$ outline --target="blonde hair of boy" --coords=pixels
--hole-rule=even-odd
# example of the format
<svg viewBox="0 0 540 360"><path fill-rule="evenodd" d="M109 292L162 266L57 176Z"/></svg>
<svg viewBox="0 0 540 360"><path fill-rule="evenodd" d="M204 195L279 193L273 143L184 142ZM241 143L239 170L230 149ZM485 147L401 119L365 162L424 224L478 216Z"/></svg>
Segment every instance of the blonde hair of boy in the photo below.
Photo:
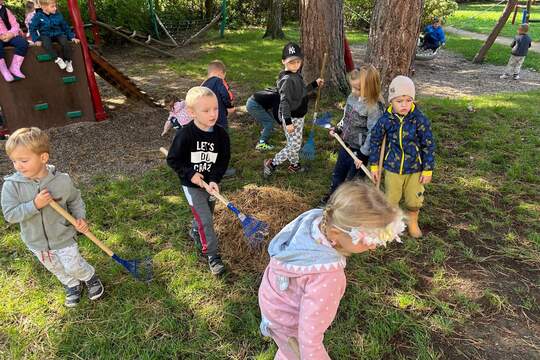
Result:
<svg viewBox="0 0 540 360"><path fill-rule="evenodd" d="M186 106L192 109L194 108L199 98L204 97L208 97L212 96L215 97L215 96L214 92L210 89L206 87L200 86L195 86L188 91L185 98Z"/></svg>
<svg viewBox="0 0 540 360"><path fill-rule="evenodd" d="M323 219L321 223L321 229L324 233L333 225L343 228L354 228L358 227L369 228L383 228L402 216L401 210L389 204L382 192L372 186L360 181L350 181L341 185L331 196L323 212Z"/></svg>
<svg viewBox="0 0 540 360"><path fill-rule="evenodd" d="M520 24L518 28L518 32L521 34L525 34L528 33L529 29L529 24L527 23L522 23L524 24Z"/></svg>
<svg viewBox="0 0 540 360"><path fill-rule="evenodd" d="M17 130L9 136L5 146L6 152L8 156L14 151L16 147L21 146L26 148L38 155L45 153L50 153L50 144L48 135L43 131L35 126L30 128L21 128Z"/></svg>
<svg viewBox="0 0 540 360"><path fill-rule="evenodd" d="M57 0L39 0L39 5L42 6L46 6L54 3L55 5L57 2Z"/></svg>
<svg viewBox="0 0 540 360"><path fill-rule="evenodd" d="M220 71L224 73L226 72L226 68L224 63L220 60L214 60L210 62L207 68L207 70L209 73L218 70L216 71Z"/></svg>

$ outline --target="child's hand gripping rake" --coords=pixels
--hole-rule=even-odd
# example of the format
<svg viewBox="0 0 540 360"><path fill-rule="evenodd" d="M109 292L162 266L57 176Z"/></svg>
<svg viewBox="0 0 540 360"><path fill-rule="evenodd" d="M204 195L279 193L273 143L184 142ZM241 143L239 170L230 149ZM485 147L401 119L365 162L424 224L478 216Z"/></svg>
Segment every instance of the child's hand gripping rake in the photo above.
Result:
<svg viewBox="0 0 540 360"><path fill-rule="evenodd" d="M356 162L361 162L360 160L345 143L337 133L331 131L331 135L334 137L353 159ZM360 167L369 179L375 184L375 181L372 176L371 173L367 167L362 163Z"/></svg>
<svg viewBox="0 0 540 360"><path fill-rule="evenodd" d="M317 119L320 97L321 91L321 87L318 87L317 91L317 95L315 105L313 119L313 124L310 131L308 139L302 148L300 152L300 156L305 159L309 160L313 160L315 157L315 142L314 144L315 127ZM327 53L324 53L323 60L320 73L320 78L324 78L324 72L327 60Z"/></svg>
<svg viewBox="0 0 540 360"><path fill-rule="evenodd" d="M102 250L114 260L121 265L136 279L147 282L153 279L153 266L151 257L140 260L126 260L121 258L112 252L108 247L89 231L83 234L93 242ZM76 219L64 209L59 204L53 200L48 204L57 212L74 226L77 227Z"/></svg>
<svg viewBox="0 0 540 360"><path fill-rule="evenodd" d="M209 194L214 196L236 215L242 224L244 234L248 241L249 245L255 247L263 242L266 235L268 235L269 229L268 224L243 213L239 210L227 199L219 193L212 190L206 182L202 181L204 187ZM160 150L166 157L168 152L165 148L161 147Z"/></svg>

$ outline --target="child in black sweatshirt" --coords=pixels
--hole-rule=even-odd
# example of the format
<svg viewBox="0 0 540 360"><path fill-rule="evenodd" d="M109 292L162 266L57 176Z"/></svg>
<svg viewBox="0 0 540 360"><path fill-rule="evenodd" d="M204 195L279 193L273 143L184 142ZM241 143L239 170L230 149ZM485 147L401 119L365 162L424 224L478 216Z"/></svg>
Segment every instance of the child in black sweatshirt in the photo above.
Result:
<svg viewBox="0 0 540 360"><path fill-rule="evenodd" d="M284 70L279 75L277 87L280 97L279 109L278 111L279 121L284 127L287 144L273 159L268 159L264 161L264 167L263 176L270 177L278 165L288 160L290 164L287 170L291 173L295 173L304 171L299 162L299 152L301 147L304 122L304 117L308 109L308 92L313 90L319 86L323 86L324 80L319 78L306 86L300 72L303 61L303 55L300 47L294 43L289 43L285 45L282 54L282 62L284 66Z"/></svg>
<svg viewBox="0 0 540 360"><path fill-rule="evenodd" d="M197 246L201 248L203 254L207 257L212 274L219 275L226 271L218 252L218 241L214 231L213 222L213 211L215 204L215 200L208 192L219 192L219 184L228 166L230 158L230 143L228 134L222 127L216 124L218 117L218 104L216 96L211 90L205 87L199 86L189 90L185 99L188 112L194 120L177 131L167 157L167 163L180 177L183 190L194 217L190 234Z"/></svg>

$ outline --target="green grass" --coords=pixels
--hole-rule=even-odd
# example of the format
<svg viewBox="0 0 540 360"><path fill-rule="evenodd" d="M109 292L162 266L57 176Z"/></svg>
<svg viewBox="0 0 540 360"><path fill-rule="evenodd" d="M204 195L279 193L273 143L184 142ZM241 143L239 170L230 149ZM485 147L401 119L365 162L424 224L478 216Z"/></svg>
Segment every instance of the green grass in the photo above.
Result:
<svg viewBox="0 0 540 360"><path fill-rule="evenodd" d="M283 46L290 41L299 41L299 32L297 28L286 27L284 31L287 39L262 39L264 31L257 28L253 29L229 31L223 40L215 33L210 34L207 42L201 48L202 54L194 58L191 56L181 61L176 60L170 62L170 66L181 75L203 80L206 73L207 64L217 57L226 64L228 74L234 77L235 81L240 82L249 92L259 90L268 86L274 86L279 72L282 68L281 57ZM346 33L350 44L367 43L368 34L351 30Z"/></svg>
<svg viewBox="0 0 540 360"><path fill-rule="evenodd" d="M326 334L325 343L333 359L428 359L445 358L437 344L460 336L462 326L474 326L476 320L490 321L525 310L533 318L540 316L540 308L529 288L513 287L506 293L470 277L469 269L481 265L494 284L504 284L501 272L534 276L526 270L540 266L540 233L538 197L540 186L538 173L540 117L537 102L540 91L458 99L420 98L419 105L432 120L437 144L437 163L433 184L429 185L426 206L421 215L421 224L427 235L419 241L405 237L403 243L350 258L347 268L348 286L335 322ZM75 358L107 359L120 358L156 359L169 358L194 359L273 359L276 347L258 334L257 289L261 274L236 272L220 279L213 278L185 233L191 216L187 204L179 190L177 176L163 166L138 178L114 180L103 176L82 189L92 226L99 238L126 259L154 255L155 280L147 285L135 281L85 238L80 239L81 252L98 269L107 289L106 298L92 303L85 299L78 308L70 310L63 307L63 289L31 256L19 238L17 226L7 224L0 218L0 358L12 359ZM260 88L273 80L279 69L279 54L282 42L259 40L259 30L232 33L223 41L213 40L202 54L176 69L197 76L207 60L220 56L229 66L229 74L244 88ZM308 173L296 177L279 171L270 183L298 195L312 205L326 191L335 160L334 145L320 129L316 138L318 157ZM232 129L233 166L242 171L236 178L221 183L226 195L248 184L267 184L261 177L261 164L265 155L252 151L259 129L249 121ZM326 99L324 110L341 111L332 105L341 99ZM278 145L282 140L278 132L271 140ZM476 109L476 113L469 113L466 108L470 102ZM260 45L249 51L254 42Z"/></svg>
<svg viewBox="0 0 540 360"><path fill-rule="evenodd" d="M472 60L484 42L479 40L466 38L451 34L447 39L447 49L463 55L468 60ZM500 44L494 43L488 52L484 62L497 65L505 66L508 62L510 55L510 47ZM540 54L529 51L524 63L523 67L533 69L540 72Z"/></svg>
<svg viewBox="0 0 540 360"><path fill-rule="evenodd" d="M465 30L486 34L490 33L503 12L504 5L492 7L495 4L489 4L483 3L481 4L470 4L466 5L460 4L459 9L447 19L446 24ZM519 11L514 25L511 24L513 13L501 32L501 36L511 37L515 36L523 14ZM534 41L540 41L540 36L539 23L531 23L529 34ZM530 19L540 20L540 5L531 6L531 15Z"/></svg>

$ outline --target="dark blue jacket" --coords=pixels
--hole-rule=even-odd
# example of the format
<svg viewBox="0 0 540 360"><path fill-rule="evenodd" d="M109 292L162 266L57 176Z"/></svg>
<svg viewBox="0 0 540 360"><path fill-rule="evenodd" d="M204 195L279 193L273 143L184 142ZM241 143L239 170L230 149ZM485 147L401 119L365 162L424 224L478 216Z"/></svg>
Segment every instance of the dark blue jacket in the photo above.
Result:
<svg viewBox="0 0 540 360"><path fill-rule="evenodd" d="M65 20L61 13L57 11L55 14L46 14L42 11L36 11L31 23L29 31L33 42L39 41L41 36L54 37L62 35L66 36L68 40L72 40L74 38L74 34L68 24Z"/></svg>
<svg viewBox="0 0 540 360"><path fill-rule="evenodd" d="M382 141L385 135L387 136L383 167L388 171L399 174L410 174L420 172L424 175L431 175L434 166L435 144L432 133L429 119L413 104L410 112L403 117L393 113L391 105L388 109L378 121L371 131L370 159L371 170L377 170Z"/></svg>
<svg viewBox="0 0 540 360"><path fill-rule="evenodd" d="M436 28L431 25L427 25L424 30L424 34L431 37L436 43L437 46L440 46L441 44L446 42L445 34L443 28L440 26Z"/></svg>
<svg viewBox="0 0 540 360"><path fill-rule="evenodd" d="M516 36L511 44L512 50L512 55L517 56L526 56L530 47L531 47L531 38L526 34L520 34Z"/></svg>
<svg viewBox="0 0 540 360"><path fill-rule="evenodd" d="M223 79L216 76L207 79L202 85L212 90L215 94L217 98L218 102L218 117L217 124L226 129L228 128L228 113L227 109L233 108L232 101L232 97Z"/></svg>

